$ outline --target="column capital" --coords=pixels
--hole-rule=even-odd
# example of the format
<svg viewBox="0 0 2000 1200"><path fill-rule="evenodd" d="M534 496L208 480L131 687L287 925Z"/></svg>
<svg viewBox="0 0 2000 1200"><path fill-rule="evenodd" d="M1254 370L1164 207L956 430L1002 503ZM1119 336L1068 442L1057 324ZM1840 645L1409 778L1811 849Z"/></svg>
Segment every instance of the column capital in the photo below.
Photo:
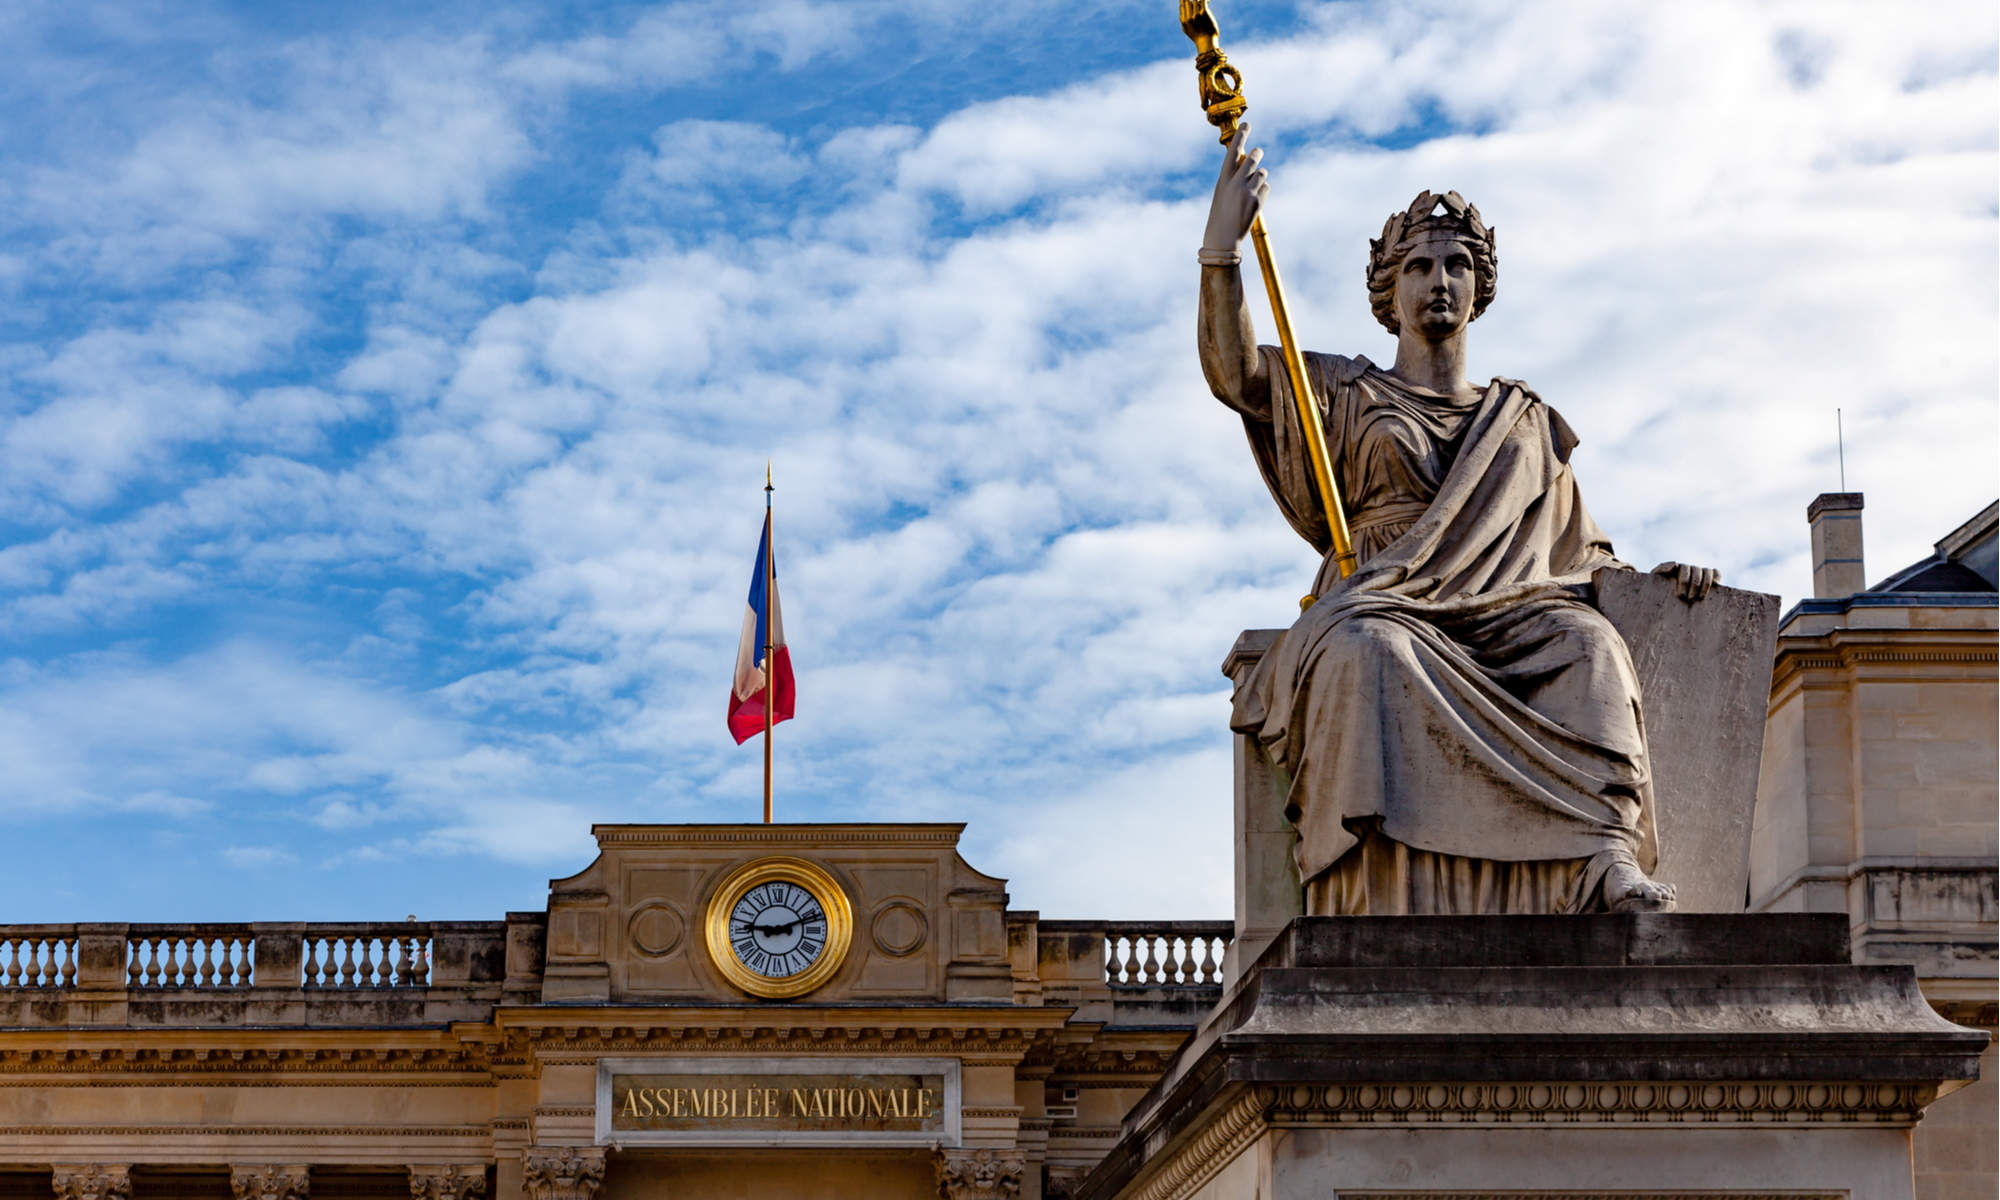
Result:
<svg viewBox="0 0 2000 1200"><path fill-rule="evenodd" d="M1011 1200L1019 1194L1026 1168L1025 1156L1016 1151L981 1148L939 1148L935 1165L938 1194L944 1200Z"/></svg>
<svg viewBox="0 0 2000 1200"><path fill-rule="evenodd" d="M232 1165L230 1182L234 1200L307 1200L309 1193L309 1168L302 1164L260 1164L256 1165Z"/></svg>
<svg viewBox="0 0 2000 1200"><path fill-rule="evenodd" d="M75 1164L55 1163L53 1167L53 1190L58 1200L131 1200L130 1167L123 1164Z"/></svg>
<svg viewBox="0 0 2000 1200"><path fill-rule="evenodd" d="M487 1190L486 1167L479 1165L460 1164L456 1165L411 1164L408 1169L411 1194L414 1200L474 1200L485 1195Z"/></svg>
<svg viewBox="0 0 2000 1200"><path fill-rule="evenodd" d="M529 1200L593 1200L604 1179L606 1148L590 1146L553 1146L531 1145L522 1153L523 1181Z"/></svg>

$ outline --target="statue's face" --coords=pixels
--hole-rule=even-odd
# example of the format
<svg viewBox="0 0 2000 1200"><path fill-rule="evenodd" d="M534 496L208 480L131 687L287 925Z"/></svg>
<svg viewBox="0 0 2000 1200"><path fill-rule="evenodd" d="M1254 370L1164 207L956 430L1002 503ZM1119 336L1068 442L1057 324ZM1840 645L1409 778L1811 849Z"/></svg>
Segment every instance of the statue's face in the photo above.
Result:
<svg viewBox="0 0 2000 1200"><path fill-rule="evenodd" d="M1395 301L1397 318L1403 330L1417 332L1431 340L1438 340L1462 331L1470 321L1477 288L1473 251L1465 241L1443 233L1428 237L1413 247L1398 268Z"/></svg>

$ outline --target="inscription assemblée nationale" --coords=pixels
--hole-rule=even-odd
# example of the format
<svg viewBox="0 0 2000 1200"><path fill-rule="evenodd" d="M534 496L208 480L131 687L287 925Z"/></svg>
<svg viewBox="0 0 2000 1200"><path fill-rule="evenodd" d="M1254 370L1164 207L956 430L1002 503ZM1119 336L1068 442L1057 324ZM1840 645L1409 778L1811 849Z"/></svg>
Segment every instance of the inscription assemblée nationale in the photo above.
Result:
<svg viewBox="0 0 2000 1200"><path fill-rule="evenodd" d="M610 1077L611 1129L616 1132L721 1130L751 1132L937 1132L942 1129L946 1084L943 1075L925 1074L625 1074Z"/></svg>

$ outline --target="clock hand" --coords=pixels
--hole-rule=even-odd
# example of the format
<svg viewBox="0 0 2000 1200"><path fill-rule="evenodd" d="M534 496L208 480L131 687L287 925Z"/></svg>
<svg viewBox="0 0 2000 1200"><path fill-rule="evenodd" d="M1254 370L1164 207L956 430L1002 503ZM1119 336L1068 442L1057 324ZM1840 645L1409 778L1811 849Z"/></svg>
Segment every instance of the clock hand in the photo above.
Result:
<svg viewBox="0 0 2000 1200"><path fill-rule="evenodd" d="M781 925L769 925L753 924L752 928L754 932L767 935L781 935L787 933L796 927L800 921L796 919L789 923Z"/></svg>

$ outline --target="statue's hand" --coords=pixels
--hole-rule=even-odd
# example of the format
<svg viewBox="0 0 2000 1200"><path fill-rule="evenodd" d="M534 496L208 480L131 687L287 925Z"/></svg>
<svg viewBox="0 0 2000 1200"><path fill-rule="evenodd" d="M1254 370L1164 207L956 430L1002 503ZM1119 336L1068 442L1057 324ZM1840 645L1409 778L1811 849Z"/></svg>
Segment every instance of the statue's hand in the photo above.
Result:
<svg viewBox="0 0 2000 1200"><path fill-rule="evenodd" d="M1221 172L1215 190L1203 240L1203 249L1223 251L1237 250L1269 193L1267 174L1259 165L1263 153L1261 148L1244 150L1250 126L1246 122L1239 125L1235 135L1225 148Z"/></svg>
<svg viewBox="0 0 2000 1200"><path fill-rule="evenodd" d="M1668 561L1657 565L1650 573L1676 578L1678 585L1678 593L1681 599L1690 603L1703 599L1719 581L1719 571L1714 568L1708 568Z"/></svg>

